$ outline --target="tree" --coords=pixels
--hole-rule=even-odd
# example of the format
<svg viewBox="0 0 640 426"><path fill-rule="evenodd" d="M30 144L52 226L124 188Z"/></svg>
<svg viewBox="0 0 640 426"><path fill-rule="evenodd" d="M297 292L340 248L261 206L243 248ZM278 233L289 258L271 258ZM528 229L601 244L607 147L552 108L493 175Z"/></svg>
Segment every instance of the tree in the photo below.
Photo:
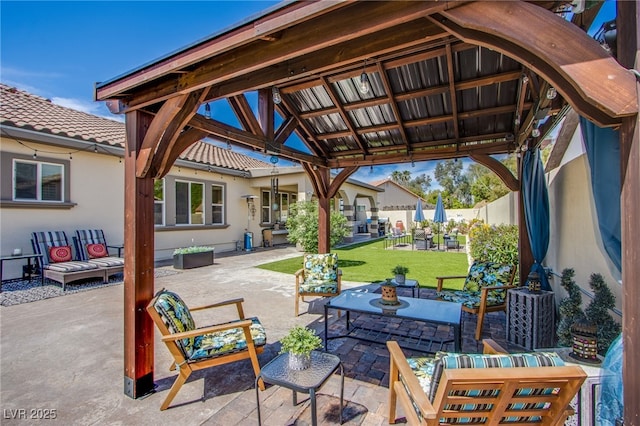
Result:
<svg viewBox="0 0 640 426"><path fill-rule="evenodd" d="M411 175L410 171L406 170L402 171L397 171L397 170L392 172L391 177L392 181L402 186L407 187L411 179Z"/></svg>
<svg viewBox="0 0 640 426"><path fill-rule="evenodd" d="M474 203L483 200L490 202L502 197L510 192L510 191L498 176L489 169L479 163L474 163L469 166L467 173L471 186L470 191L474 199ZM517 175L517 159L515 155L510 155L500 161L515 175Z"/></svg>
<svg viewBox="0 0 640 426"><path fill-rule="evenodd" d="M461 161L448 160L437 163L434 173L435 179L443 189L442 195L445 208L461 208L471 206L473 201L470 190L470 183L467 174L463 172L463 165Z"/></svg>
<svg viewBox="0 0 640 426"><path fill-rule="evenodd" d="M414 178L409 181L407 186L409 190L410 190L422 198L424 198L431 185L432 180L431 176L425 175L424 173Z"/></svg>
<svg viewBox="0 0 640 426"><path fill-rule="evenodd" d="M318 201L299 201L291 206L287 220L288 238L289 242L300 244L306 253L318 253ZM330 215L330 246L332 247L340 242L344 238L349 235L349 230L346 217L338 212L331 210Z"/></svg>

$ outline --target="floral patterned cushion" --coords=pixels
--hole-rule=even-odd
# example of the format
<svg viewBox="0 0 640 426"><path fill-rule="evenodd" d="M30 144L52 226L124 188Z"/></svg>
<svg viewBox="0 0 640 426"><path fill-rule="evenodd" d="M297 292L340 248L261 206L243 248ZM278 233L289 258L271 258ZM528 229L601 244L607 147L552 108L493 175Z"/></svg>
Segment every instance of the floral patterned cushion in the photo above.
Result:
<svg viewBox="0 0 640 426"><path fill-rule="evenodd" d="M178 333L195 329L195 323L191 314L188 308L181 298L177 294L164 290L157 296L154 307L171 333ZM187 359L193 354L194 338L187 338L176 341Z"/></svg>
<svg viewBox="0 0 640 426"><path fill-rule="evenodd" d="M216 357L221 355L244 350L247 348L247 344L242 327L231 329L196 337L193 346L193 352L187 361L193 361ZM258 319L253 316L250 330L253 342L256 347L266 345L266 334L264 328Z"/></svg>
<svg viewBox="0 0 640 426"><path fill-rule="evenodd" d="M470 293L462 291L442 291L438 293L438 297L443 300L451 302L461 303L470 308L479 308L481 297L481 292L474 293ZM487 306L499 305L504 303L505 297L501 295L496 295L490 292L487 298Z"/></svg>
<svg viewBox="0 0 640 426"><path fill-rule="evenodd" d="M337 293L338 281L338 258L336 253L327 253L325 254L306 254L304 257L304 281L299 288L299 293Z"/></svg>
<svg viewBox="0 0 640 426"><path fill-rule="evenodd" d="M188 362L219 356L225 354L244 350L248 346L242 328L234 328L191 338L188 338L176 341ZM197 327L187 306L177 294L164 290L157 297L154 307L160 315L171 333L175 333L193 330ZM250 329L252 338L256 346L266 345L266 333L258 318L249 318L252 322ZM230 323L242 321L237 320Z"/></svg>
<svg viewBox="0 0 640 426"><path fill-rule="evenodd" d="M475 308L479 307L482 287L495 286L505 286L510 285L513 265L507 265L491 262L481 262L477 261L472 264L462 290L460 291L441 291L436 294L439 298L447 301L461 303L470 308ZM497 289L488 292L488 306L504 304L506 296L506 291Z"/></svg>

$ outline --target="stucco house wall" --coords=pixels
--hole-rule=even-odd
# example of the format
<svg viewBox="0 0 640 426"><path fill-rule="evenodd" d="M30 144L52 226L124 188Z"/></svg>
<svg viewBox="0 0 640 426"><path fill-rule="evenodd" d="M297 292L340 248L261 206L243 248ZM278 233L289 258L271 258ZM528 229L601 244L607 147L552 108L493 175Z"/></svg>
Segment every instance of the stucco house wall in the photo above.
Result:
<svg viewBox="0 0 640 426"><path fill-rule="evenodd" d="M65 167L69 170L68 200L75 204L69 207L45 206L40 203L34 203L32 207L14 206L4 202L0 211L0 252L4 255L11 253L16 248L20 248L23 253L33 253L30 238L33 231L65 231L70 240L74 234L75 229L99 228L104 230L106 238L109 244L117 245L123 242L124 214L113 214L124 210L124 198L123 194L124 180L123 166L118 157L86 152L74 152L70 161L68 151L46 145L29 142L28 146L38 150L37 161L58 163L63 159ZM1 154L2 168L2 201L11 200L11 171L13 158L32 160L34 152L10 138L2 137L0 141L2 148ZM3 274L4 279L19 276L21 272L20 262L5 262ZM49 154L44 151L59 152L61 154Z"/></svg>
<svg viewBox="0 0 640 426"><path fill-rule="evenodd" d="M121 245L124 240L124 124L59 106L46 99L0 84L2 95L0 122L2 129L0 140L0 253L5 256L20 248L23 253L31 253L31 233L35 231L65 231L70 241L76 229L102 229L109 245ZM251 231L253 248L263 245L263 230L286 220L285 203L313 199L313 186L301 166L275 167L268 163L233 150L224 149L199 141L186 150L162 180L162 197L155 200L155 207L162 210L162 221L155 223L154 244L156 261L170 259L176 248L197 245L214 246L217 252L231 251L244 248L244 234ZM63 201L14 201L14 159L33 164L52 163L63 168ZM202 185L203 193L202 203L194 214L187 213L182 215L195 223L178 224L176 218L176 182ZM342 195L355 200L363 196L375 206L380 190L365 183L350 179L342 186ZM222 190L222 213L220 224L213 220L213 188ZM4 262L3 279L20 277L23 264L17 262ZM271 177L278 177L278 209L272 210L274 199L271 184ZM204 215L204 224L196 224L199 214Z"/></svg>

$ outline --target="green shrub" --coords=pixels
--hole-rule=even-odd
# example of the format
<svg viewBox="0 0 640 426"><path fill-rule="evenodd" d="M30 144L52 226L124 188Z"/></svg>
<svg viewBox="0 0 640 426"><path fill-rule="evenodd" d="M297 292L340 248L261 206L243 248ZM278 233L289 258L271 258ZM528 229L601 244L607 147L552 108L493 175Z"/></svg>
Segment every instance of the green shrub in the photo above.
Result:
<svg viewBox="0 0 640 426"><path fill-rule="evenodd" d="M558 342L560 346L564 346L571 347L573 343L571 328L574 323L580 322L586 319L584 313L581 308L582 300L580 289L573 280L575 273L572 268L567 268L562 271L561 285L567 291L568 296L562 299L559 304L559 312L560 320L559 320L556 333L558 337Z"/></svg>
<svg viewBox="0 0 640 426"><path fill-rule="evenodd" d="M518 265L519 260L518 245L518 238L519 234L517 225L498 225L491 226L481 223L476 222L469 231L470 243L470 252L473 259L481 261L490 261L505 264Z"/></svg>
<svg viewBox="0 0 640 426"><path fill-rule="evenodd" d="M214 247L202 246L190 246L192 247L181 248L175 249L173 253L175 255L180 254L199 253L203 252L214 251L215 249Z"/></svg>
<svg viewBox="0 0 640 426"><path fill-rule="evenodd" d="M594 293L594 297L585 310L585 314L589 322L597 326L598 351L601 355L605 355L614 339L621 333L621 326L613 318L608 311L615 307L615 297L608 287L601 274L593 273L590 278L589 284Z"/></svg>
<svg viewBox="0 0 640 426"><path fill-rule="evenodd" d="M290 206L289 216L287 220L288 239L291 243L300 244L306 253L318 253L318 205L317 201L301 201ZM342 239L349 235L349 230L346 217L338 212L331 210L330 215L330 248L342 241Z"/></svg>

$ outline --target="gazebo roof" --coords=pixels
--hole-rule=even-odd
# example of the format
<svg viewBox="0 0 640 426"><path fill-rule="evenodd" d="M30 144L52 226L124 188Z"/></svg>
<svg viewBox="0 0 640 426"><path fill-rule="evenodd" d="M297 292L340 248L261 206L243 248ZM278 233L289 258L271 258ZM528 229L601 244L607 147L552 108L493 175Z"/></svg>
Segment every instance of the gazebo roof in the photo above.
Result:
<svg viewBox="0 0 640 426"><path fill-rule="evenodd" d="M584 32L598 8L575 16L573 23L564 19L571 9L570 2L395 2L286 2L215 35L112 80L96 85L96 100L107 100L115 113L141 109L181 123L173 130L195 129L206 135L316 166L338 168L469 156L486 164L486 155L506 153L537 145L571 106L602 126L618 126L622 118L638 111L633 90L611 97L613 85L635 86L633 75L624 72L596 41L585 36ZM226 98L243 128L204 117L203 104ZM245 94L257 90L259 94L259 118L255 116ZM365 94L358 89L364 71L371 87ZM295 131L306 147L296 146L289 137ZM272 102L272 90L278 90L283 101L276 105ZM274 110L283 118L275 130ZM540 136L532 136L533 129L540 126ZM522 40L523 27L530 38ZM555 88L556 98L548 98Z"/></svg>

